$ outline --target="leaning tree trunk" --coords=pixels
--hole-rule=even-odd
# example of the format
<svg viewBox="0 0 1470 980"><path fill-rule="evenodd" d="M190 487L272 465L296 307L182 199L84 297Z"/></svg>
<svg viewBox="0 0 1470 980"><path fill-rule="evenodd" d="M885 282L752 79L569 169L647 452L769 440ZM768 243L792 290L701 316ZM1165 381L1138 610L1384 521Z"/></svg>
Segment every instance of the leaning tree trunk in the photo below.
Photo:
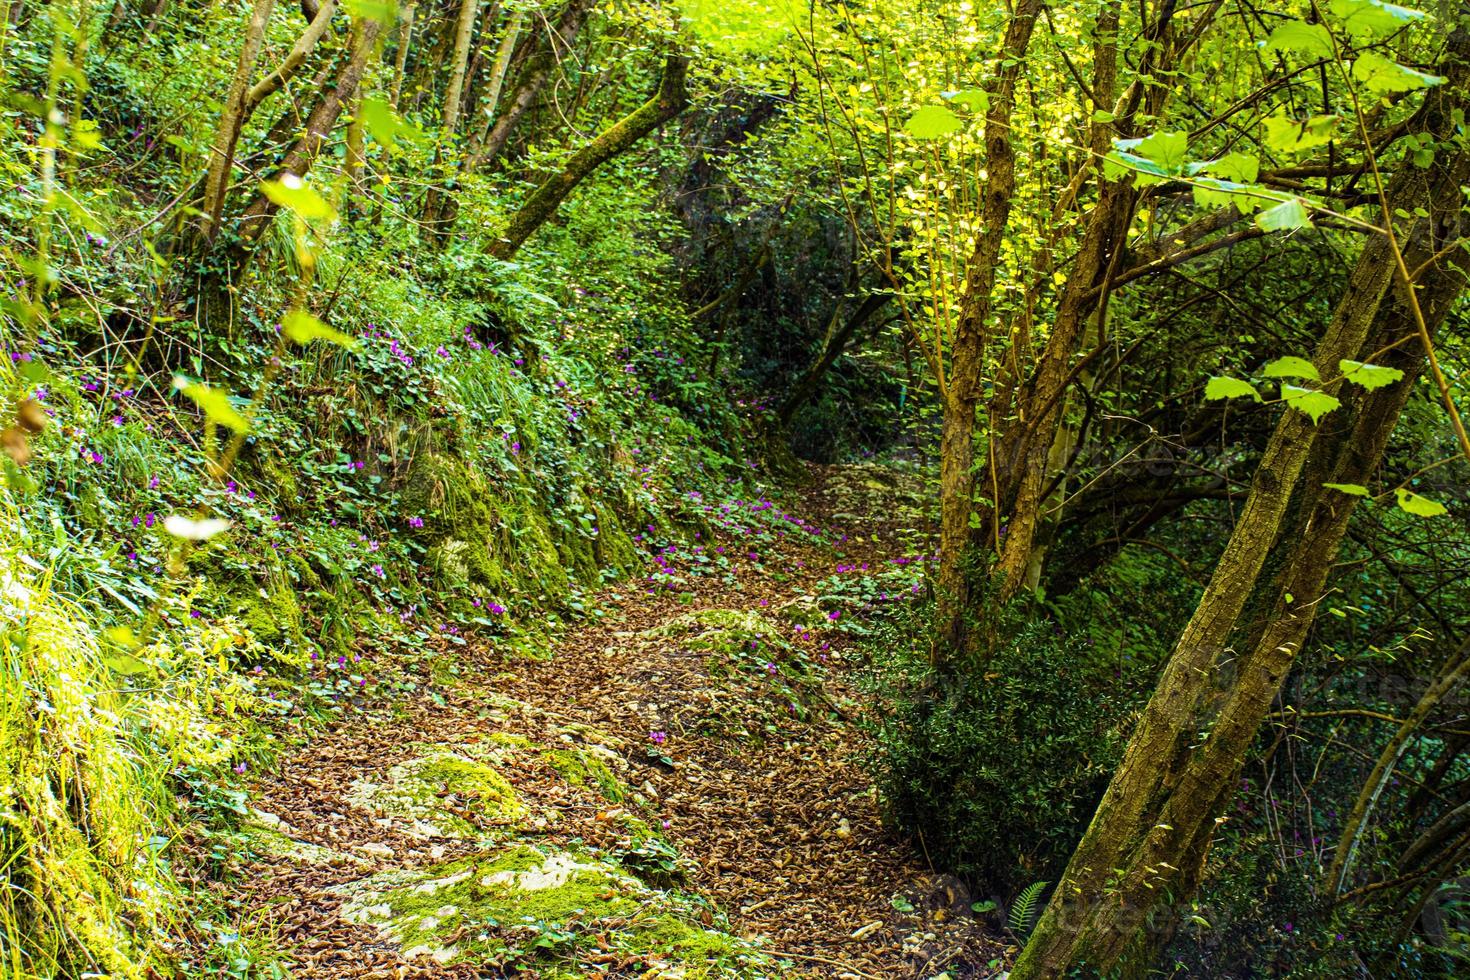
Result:
<svg viewBox="0 0 1470 980"><path fill-rule="evenodd" d="M1172 922L1175 906L1189 900L1199 881L1215 821L1228 799L1243 759L1307 634L1355 499L1309 485L1297 494L1299 506L1310 511L1306 533L1295 537L1265 630L1241 657L1228 646L1268 554L1277 544L1303 468L1318 443L1317 430L1305 414L1288 409L1278 424L1252 482L1251 492L1214 574L1162 674L1109 787L1031 939L1011 974L1018 980L1060 976L1080 967L1102 973L1141 970L1156 947L1158 921ZM1385 235L1369 236L1314 360L1324 379L1340 376L1339 359L1359 357L1376 319L1402 316L1392 305L1380 310L1394 274L1393 248ZM1388 203L1401 214L1430 209L1403 240L1411 242L1410 268L1432 258L1446 226L1453 228L1469 158L1462 152L1425 177L1410 170L1391 183ZM1363 483L1375 468L1408 392L1406 381L1363 397L1352 435L1339 448L1331 469L1333 482ZM1451 83L1431 94L1415 126L1442 139L1464 107L1458 89L1468 77L1463 61L1449 65ZM1464 58L1470 38L1457 32L1451 49ZM1443 316L1448 304L1425 315ZM1152 919L1156 936L1146 935Z"/></svg>
<svg viewBox="0 0 1470 980"><path fill-rule="evenodd" d="M659 90L650 100L600 134L570 158L561 170L547 179L532 193L511 218L489 250L491 257L507 261L541 225L552 216L575 187L604 163L630 148L655 129L676 117L687 105L686 78L689 59L682 56L670 56L666 62Z"/></svg>
<svg viewBox="0 0 1470 980"><path fill-rule="evenodd" d="M887 304L893 296L885 291L868 295L854 313L838 328L830 329L822 350L816 359L796 381L787 397L777 409L776 417L782 427L789 426L797 410L811 399L819 389L822 378L845 351L854 334ZM834 311L834 321L840 314L840 308Z"/></svg>
<svg viewBox="0 0 1470 980"><path fill-rule="evenodd" d="M275 0L255 0L251 13L235 74L225 101L212 147L206 178L199 229L206 241L213 241L218 231L233 169L234 155L246 116L246 101L250 86L250 80L263 43L266 26Z"/></svg>
<svg viewBox="0 0 1470 980"><path fill-rule="evenodd" d="M475 171L491 164L505 148L521 119L535 102L554 70L572 46L577 36L589 17L598 0L570 0L555 25L548 25L548 36L537 51L528 58L504 107L483 139L476 139L469 148L464 164L465 171Z"/></svg>
<svg viewBox="0 0 1470 980"><path fill-rule="evenodd" d="M301 36L295 42L280 66L250 88L245 100L243 118L247 120L264 100L279 90L294 77L307 60L329 28L336 9L336 0L322 0Z"/></svg>

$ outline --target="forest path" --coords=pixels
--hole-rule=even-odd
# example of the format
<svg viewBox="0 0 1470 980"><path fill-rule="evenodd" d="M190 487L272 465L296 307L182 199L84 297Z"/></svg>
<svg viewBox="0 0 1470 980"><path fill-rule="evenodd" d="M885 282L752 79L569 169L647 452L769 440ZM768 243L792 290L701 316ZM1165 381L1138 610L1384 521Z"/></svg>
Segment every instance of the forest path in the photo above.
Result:
<svg viewBox="0 0 1470 980"><path fill-rule="evenodd" d="M314 733L254 789L252 802L270 830L236 862L237 877L224 890L243 904L242 915L275 940L299 978L536 976L673 977L705 975L701 963L627 951L623 942L576 916L577 928L537 933L559 952L571 950L577 965L550 969L535 950L471 957L465 923L437 944L449 966L434 961L435 943L419 944L369 922L378 894L352 905L353 881L405 880L487 851L487 833L579 853L608 854L657 873L667 851L638 845L655 826L683 858L684 876L674 884L686 914L757 943L774 961L745 966L742 976L985 977L1003 951L956 882L930 871L923 856L881 828L870 781L860 765L867 738L853 719L863 711L851 677L861 669L851 643L865 608L911 590L926 542L914 488L877 467L813 467L796 515L766 501L710 504L718 542L657 548L648 580L620 582L598 597L603 614L565 632L545 659L532 659L473 638L424 660L423 689L390 710L370 710ZM442 780L431 787L438 816L424 818L394 781L423 762L426 746L492 760L518 797L515 812L485 807L485 796ZM575 762L593 752L616 764L605 770ZM597 782L613 772L621 789L600 790Z"/></svg>

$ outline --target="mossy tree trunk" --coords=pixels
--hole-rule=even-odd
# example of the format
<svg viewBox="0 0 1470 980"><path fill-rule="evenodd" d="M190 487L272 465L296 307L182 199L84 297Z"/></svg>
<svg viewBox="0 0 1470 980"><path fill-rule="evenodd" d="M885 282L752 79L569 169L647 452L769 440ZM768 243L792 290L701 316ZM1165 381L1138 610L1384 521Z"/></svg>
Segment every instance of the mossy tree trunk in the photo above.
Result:
<svg viewBox="0 0 1470 980"><path fill-rule="evenodd" d="M1075 969L1130 974L1143 970L1173 922L1175 908L1191 897L1201 877L1209 841L1250 746L1307 635L1356 498L1298 481L1312 455L1324 452L1329 482L1365 483L1376 467L1408 393L1407 381L1357 398L1357 414L1341 439L1322 439L1308 416L1288 409L1275 428L1229 542L1135 729L1122 762L1012 974L1017 980L1061 976ZM1412 335L1404 336L1407 302L1387 301L1396 263L1387 236L1369 236L1313 361L1323 378L1340 377L1339 359L1364 357L1367 338L1391 331L1412 349ZM1427 218L1408 220L1402 234L1409 268L1419 268L1432 257L1459 215L1461 185L1470 174L1465 153L1452 151L1428 176L1409 169L1391 182L1387 200L1399 215L1426 209ZM1265 627L1241 654L1230 643L1268 555L1279 545L1286 553ZM1463 110L1464 61L1447 66L1451 82L1430 95L1413 128L1443 140ZM1426 317L1442 317L1462 286L1457 272L1436 269L1431 261L1428 284ZM1298 534L1282 541L1292 506L1309 515ZM1470 51L1463 32L1451 46L1457 60Z"/></svg>
<svg viewBox="0 0 1470 980"><path fill-rule="evenodd" d="M688 59L680 54L667 58L659 90L651 99L597 136L586 146L571 156L561 170L542 182L513 215L488 251L495 259L508 260L542 224L552 216L569 194L601 165L629 149L656 128L676 117L687 105L686 82Z"/></svg>
<svg viewBox="0 0 1470 980"><path fill-rule="evenodd" d="M987 178L981 194L980 232L965 268L965 290L951 348L948 378L941 378L942 421L940 443L940 556L937 586L938 600L934 660L963 656L969 647L968 630L970 590L965 560L971 540L971 518L975 489L974 442L988 327L993 307L993 293L1016 187L1015 168L1016 154L1011 126L1017 84L1043 3L1039 0L1017 0L1001 48L1000 69L987 84L988 102L984 133Z"/></svg>
<svg viewBox="0 0 1470 980"><path fill-rule="evenodd" d="M275 0L254 0L239 59L224 105L211 149L205 182L199 230L206 241L213 242L217 234L232 174L235 152L247 113L247 98L253 73L264 39L267 25Z"/></svg>

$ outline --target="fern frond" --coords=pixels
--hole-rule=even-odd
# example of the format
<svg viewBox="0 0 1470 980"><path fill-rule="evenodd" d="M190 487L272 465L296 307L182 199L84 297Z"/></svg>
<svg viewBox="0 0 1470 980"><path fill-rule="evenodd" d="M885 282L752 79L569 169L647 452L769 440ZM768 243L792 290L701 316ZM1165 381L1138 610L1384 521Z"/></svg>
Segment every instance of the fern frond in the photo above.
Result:
<svg viewBox="0 0 1470 980"><path fill-rule="evenodd" d="M1008 917L1009 929L1022 939L1028 935L1034 926L1039 908L1039 898L1049 882L1045 881L1035 881L1022 890L1011 905Z"/></svg>

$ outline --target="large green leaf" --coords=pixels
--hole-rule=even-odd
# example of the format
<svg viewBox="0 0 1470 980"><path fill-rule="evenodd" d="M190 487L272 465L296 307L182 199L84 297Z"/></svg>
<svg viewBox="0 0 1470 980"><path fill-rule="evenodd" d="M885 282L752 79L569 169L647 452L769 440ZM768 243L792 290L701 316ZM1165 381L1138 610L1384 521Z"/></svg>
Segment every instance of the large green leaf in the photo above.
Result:
<svg viewBox="0 0 1470 980"><path fill-rule="evenodd" d="M1312 226L1309 212L1300 198L1293 198L1257 213L1255 220L1258 226L1266 232L1293 230Z"/></svg>
<svg viewBox="0 0 1470 980"><path fill-rule="evenodd" d="M1323 483L1323 487L1334 490L1348 495L1366 498L1370 496L1368 489L1362 485L1356 484L1334 483Z"/></svg>
<svg viewBox="0 0 1470 980"><path fill-rule="evenodd" d="M1404 375L1403 371L1396 368L1369 364L1343 358L1338 363L1345 379L1369 390L1375 390L1403 379Z"/></svg>
<svg viewBox="0 0 1470 980"><path fill-rule="evenodd" d="M1354 61L1351 74L1371 92L1381 95L1407 92L1439 85L1445 81L1443 77L1419 71L1400 64L1372 51L1365 51Z"/></svg>
<svg viewBox="0 0 1470 980"><path fill-rule="evenodd" d="M319 194L297 175L287 172L277 180L262 181L261 190L274 203L291 211L306 221L331 220L336 216L334 209Z"/></svg>
<svg viewBox="0 0 1470 980"><path fill-rule="evenodd" d="M949 135L963 128L963 120L947 107L930 105L919 107L904 125L904 130L912 136L919 139L933 139Z"/></svg>
<svg viewBox="0 0 1470 980"><path fill-rule="evenodd" d="M364 98L358 110L358 114L366 130L378 142L391 152L397 152L400 148L399 139L413 143L422 135L417 128L400 117L386 101L375 98Z"/></svg>
<svg viewBox="0 0 1470 980"><path fill-rule="evenodd" d="M1416 22L1426 20L1429 15L1424 12L1376 0L1333 0L1328 8L1332 17L1345 30L1356 38L1362 40L1386 36Z"/></svg>
<svg viewBox="0 0 1470 980"><path fill-rule="evenodd" d="M1300 378L1314 380L1320 380L1320 375L1316 368L1309 360L1296 356L1283 356L1270 362L1264 367L1263 376L1270 378Z"/></svg>
<svg viewBox="0 0 1470 980"><path fill-rule="evenodd" d="M1188 134L1183 132L1164 132L1160 131L1150 135L1139 142L1136 148L1138 155L1154 162L1165 171L1171 173L1182 173L1187 160L1188 146Z"/></svg>
<svg viewBox="0 0 1470 980"><path fill-rule="evenodd" d="M1284 115L1267 117L1264 121L1264 140L1268 148L1279 154L1293 154L1307 152L1325 144L1333 139L1340 118L1336 115L1316 115L1298 119Z"/></svg>
<svg viewBox="0 0 1470 980"><path fill-rule="evenodd" d="M1242 397L1249 397L1258 402L1262 401L1260 394L1252 385L1245 381L1227 376L1212 376L1206 385L1204 399L1209 400L1226 399Z"/></svg>
<svg viewBox="0 0 1470 980"><path fill-rule="evenodd" d="M1310 417L1315 425L1323 416L1339 408L1341 403L1337 398L1323 392L1282 383L1281 388L1282 399L1288 407L1302 412Z"/></svg>
<svg viewBox="0 0 1470 980"><path fill-rule="evenodd" d="M1396 494L1399 507L1408 513L1417 516L1430 517L1442 515L1447 512L1444 505L1403 488L1397 488Z"/></svg>
<svg viewBox="0 0 1470 980"><path fill-rule="evenodd" d="M1285 51L1302 54L1312 58L1330 59L1335 55L1331 35L1323 24L1310 24L1300 21L1290 21L1275 28L1262 45L1265 51Z"/></svg>

